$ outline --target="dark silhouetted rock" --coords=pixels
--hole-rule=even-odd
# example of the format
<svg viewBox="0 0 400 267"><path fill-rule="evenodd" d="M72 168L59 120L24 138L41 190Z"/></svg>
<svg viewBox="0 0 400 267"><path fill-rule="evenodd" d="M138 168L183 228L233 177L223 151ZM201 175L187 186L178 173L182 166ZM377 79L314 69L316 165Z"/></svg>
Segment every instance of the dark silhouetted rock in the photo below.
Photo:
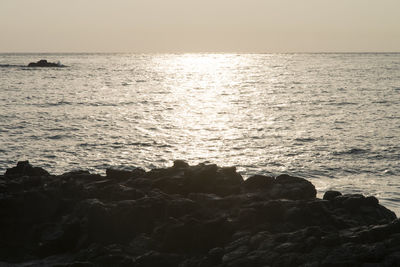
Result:
<svg viewBox="0 0 400 267"><path fill-rule="evenodd" d="M144 170L140 168L136 168L132 170L122 170L110 168L109 168L107 169L106 170L106 174L107 178L112 179L116 179L120 181L127 180L131 178L137 178L142 176L146 173L145 172Z"/></svg>
<svg viewBox="0 0 400 267"><path fill-rule="evenodd" d="M28 64L28 67L65 67L65 66L59 63L54 63L46 61L48 60L43 59L36 62L32 62Z"/></svg>
<svg viewBox="0 0 400 267"><path fill-rule="evenodd" d="M47 171L39 167L32 167L32 165L28 162L30 161L19 161L16 167L10 168L6 170L5 175L6 177L17 176L48 176L49 174Z"/></svg>
<svg viewBox="0 0 400 267"><path fill-rule="evenodd" d="M316 197L316 190L314 186L308 181L302 178L292 176L285 174L276 177L274 186L272 194L274 198L284 198L296 200L305 199L312 199Z"/></svg>
<svg viewBox="0 0 400 267"><path fill-rule="evenodd" d="M229 238L232 233L229 222L224 218L220 218L202 221L189 217L183 221L175 221L164 226L162 238L162 250L169 252L175 251L182 252L205 252L214 247L223 245Z"/></svg>
<svg viewBox="0 0 400 267"><path fill-rule="evenodd" d="M275 178L259 175L255 175L244 181L234 167L219 167L213 164L199 164L192 167L183 161L175 161L172 167L145 171L141 169L107 169L106 176L83 171L74 171L59 175L49 175L45 170L32 166L26 161L6 171L5 175L0 175L0 266L25 266L148 266L213 267L310 266L396 266L400 258L400 222L393 212L382 206L375 197L356 194L342 194L336 191L327 191L322 199L316 198L316 188L305 179L282 174Z"/></svg>
<svg viewBox="0 0 400 267"><path fill-rule="evenodd" d="M323 197L324 200L332 200L336 197L342 195L340 192L336 191L326 191Z"/></svg>
<svg viewBox="0 0 400 267"><path fill-rule="evenodd" d="M186 162L182 160L175 160L173 163L173 168L181 169L185 169L189 167L189 164Z"/></svg>
<svg viewBox="0 0 400 267"><path fill-rule="evenodd" d="M274 182L274 179L275 178L262 175L255 175L250 177L244 181L244 185L245 189L252 192L255 191L270 189L272 186Z"/></svg>
<svg viewBox="0 0 400 267"><path fill-rule="evenodd" d="M134 266L143 267L163 266L168 267L177 267L182 260L182 258L180 255L176 254L161 253L154 251L150 251L142 255L135 259Z"/></svg>

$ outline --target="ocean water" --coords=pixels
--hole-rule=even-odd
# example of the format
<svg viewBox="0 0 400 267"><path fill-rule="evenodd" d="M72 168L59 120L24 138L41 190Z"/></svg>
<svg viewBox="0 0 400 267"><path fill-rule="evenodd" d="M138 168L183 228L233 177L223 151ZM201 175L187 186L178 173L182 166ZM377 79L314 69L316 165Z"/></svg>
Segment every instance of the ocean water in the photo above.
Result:
<svg viewBox="0 0 400 267"><path fill-rule="evenodd" d="M359 53L355 54L0 54L0 174L20 160L26 160L55 174L59 174L74 169L86 169L96 173L104 173L108 166L138 166L148 168L171 166L173 159L183 159L192 164L209 162L224 166L235 165L245 178L253 174L275 175L285 173L307 178L316 185L319 195L329 189L377 196L381 203L400 215L400 53ZM60 61L67 68L28 68L23 66L43 58L55 62Z"/></svg>

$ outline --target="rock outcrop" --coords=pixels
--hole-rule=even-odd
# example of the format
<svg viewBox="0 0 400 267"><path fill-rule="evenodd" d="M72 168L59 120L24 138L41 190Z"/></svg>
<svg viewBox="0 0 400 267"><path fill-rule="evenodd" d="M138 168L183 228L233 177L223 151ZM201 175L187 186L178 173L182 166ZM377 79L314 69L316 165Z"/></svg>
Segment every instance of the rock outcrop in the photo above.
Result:
<svg viewBox="0 0 400 267"><path fill-rule="evenodd" d="M48 62L47 60L43 59L36 62L32 62L28 64L28 67L65 67L65 66L59 63Z"/></svg>
<svg viewBox="0 0 400 267"><path fill-rule="evenodd" d="M287 175L272 177L257 175L244 180L234 167L223 168L210 164L189 165L182 161L175 161L173 167L148 171L138 168L131 170L108 169L105 176L82 171L69 172L62 175L51 175L42 168L31 166L26 160L9 169L0 178L0 264L23 264L27 266L163 266L199 267L214 266L224 267L269 266L394 266L400 262L400 222L393 212L380 205L376 198L359 195L344 195L335 191L328 191L322 199L316 198L316 190L310 182L304 179Z"/></svg>

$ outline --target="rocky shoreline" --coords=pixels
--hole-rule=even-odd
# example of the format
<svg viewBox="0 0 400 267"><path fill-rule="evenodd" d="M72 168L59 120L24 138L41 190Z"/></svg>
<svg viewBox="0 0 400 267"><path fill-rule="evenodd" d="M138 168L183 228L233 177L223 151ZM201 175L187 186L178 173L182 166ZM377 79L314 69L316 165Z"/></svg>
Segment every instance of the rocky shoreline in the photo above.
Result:
<svg viewBox="0 0 400 267"><path fill-rule="evenodd" d="M316 198L316 188L307 180L287 175L272 177L257 175L244 180L234 167L221 167L211 164L200 164L192 167L183 161L175 161L173 167L146 171L140 168L130 170L108 169L105 176L82 171L75 171L59 175L50 175L45 169L31 166L26 160L9 169L0 178L0 266L68 266L72 267L101 266L163 266L200 267L217 266L221 267L286 266L397 266L400 262L400 222L394 213L381 205L375 197L355 194L345 196L336 191L327 191L322 199Z"/></svg>

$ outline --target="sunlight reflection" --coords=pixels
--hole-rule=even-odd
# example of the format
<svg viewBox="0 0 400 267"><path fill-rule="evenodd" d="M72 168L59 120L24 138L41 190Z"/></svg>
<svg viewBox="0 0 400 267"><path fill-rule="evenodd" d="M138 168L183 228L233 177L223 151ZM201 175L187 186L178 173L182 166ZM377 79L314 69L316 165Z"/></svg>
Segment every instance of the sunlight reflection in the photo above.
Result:
<svg viewBox="0 0 400 267"><path fill-rule="evenodd" d="M167 71L171 71L170 78L175 80L168 89L172 93L165 96L170 99L165 99L172 107L173 112L164 112L164 118L171 124L171 128L180 130L175 133L180 136L186 142L177 146L184 150L188 158L213 158L226 148L226 142L232 142L240 138L242 134L235 122L241 107L240 100L240 89L236 85L242 83L243 78L237 73L242 73L249 59L231 54L185 54L177 57L166 58L160 65ZM216 140L211 145L205 146L206 140Z"/></svg>

